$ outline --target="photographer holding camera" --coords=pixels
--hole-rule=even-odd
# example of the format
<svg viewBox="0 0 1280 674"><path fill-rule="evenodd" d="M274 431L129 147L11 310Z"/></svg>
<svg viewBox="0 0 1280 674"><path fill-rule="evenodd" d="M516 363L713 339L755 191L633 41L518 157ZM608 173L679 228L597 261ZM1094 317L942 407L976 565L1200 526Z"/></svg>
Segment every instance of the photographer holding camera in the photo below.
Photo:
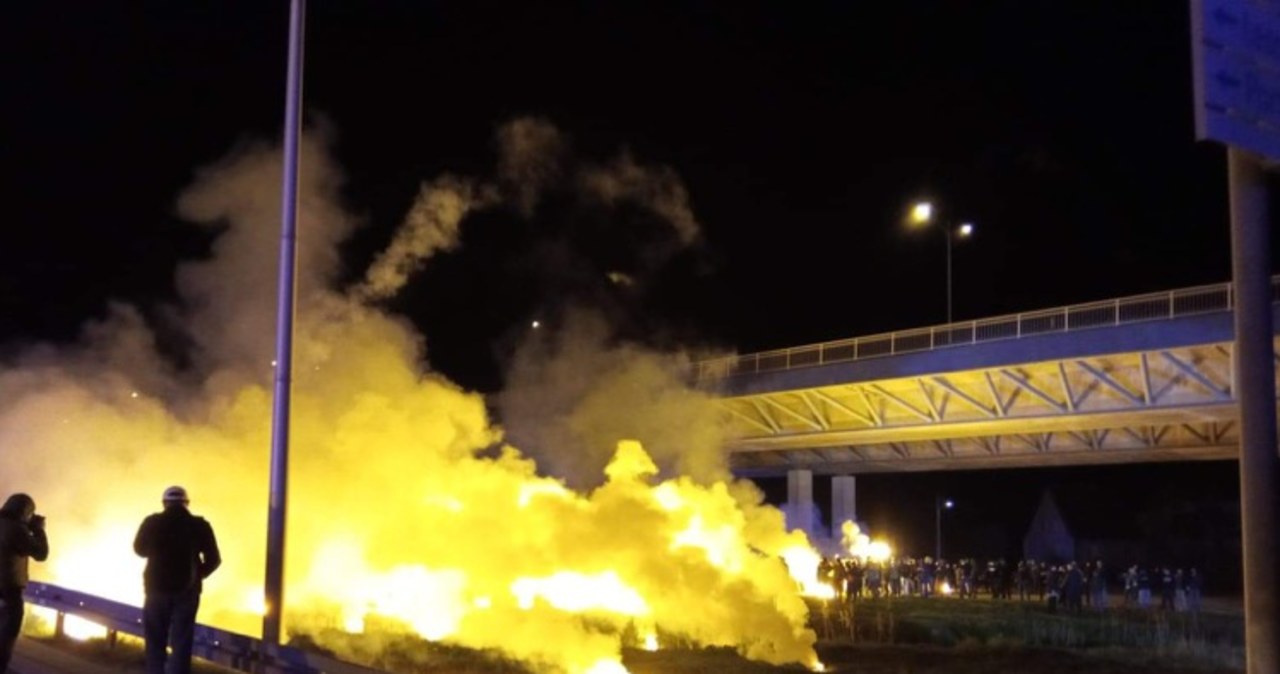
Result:
<svg viewBox="0 0 1280 674"><path fill-rule="evenodd" d="M47 559L49 551L43 516L35 514L35 501L27 494L17 493L10 496L0 509L0 673L6 670L12 657L14 646L19 635L24 615L23 592L28 580L28 557L42 562Z"/></svg>

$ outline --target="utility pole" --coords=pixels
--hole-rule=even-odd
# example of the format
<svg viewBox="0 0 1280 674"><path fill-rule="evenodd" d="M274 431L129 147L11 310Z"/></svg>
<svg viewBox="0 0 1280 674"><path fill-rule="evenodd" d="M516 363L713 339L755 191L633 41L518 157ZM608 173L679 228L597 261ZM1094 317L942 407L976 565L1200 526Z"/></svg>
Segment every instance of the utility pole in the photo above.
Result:
<svg viewBox="0 0 1280 674"><path fill-rule="evenodd" d="M263 621L263 640L269 644L280 644L284 606L284 569L292 365L292 348L294 321L298 170L305 7L305 0L291 0L283 147L282 220L279 262L276 352L274 367L273 415L266 564L264 590L266 609Z"/></svg>

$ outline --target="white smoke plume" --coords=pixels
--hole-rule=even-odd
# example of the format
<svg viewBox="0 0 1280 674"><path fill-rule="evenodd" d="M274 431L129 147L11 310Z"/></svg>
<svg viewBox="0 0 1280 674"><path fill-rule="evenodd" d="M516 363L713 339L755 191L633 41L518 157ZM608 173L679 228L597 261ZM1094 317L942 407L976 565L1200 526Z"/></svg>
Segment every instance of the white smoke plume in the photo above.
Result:
<svg viewBox="0 0 1280 674"><path fill-rule="evenodd" d="M547 120L533 117L520 117L503 124L495 134L499 152L498 177L521 212L527 217L532 214L543 192L555 184L562 176L562 163L566 149L566 140L563 134Z"/></svg>
<svg viewBox="0 0 1280 674"><path fill-rule="evenodd" d="M509 369L506 386L495 398L509 440L528 449L544 469L576 487L593 487L603 478L603 469L613 455L617 438L638 439L666 474L684 475L706 483L729 479L727 456L724 447L730 429L713 396L689 386L690 356L682 353L660 353L637 345L615 343L610 330L598 314L574 310L553 330L535 332L518 350Z"/></svg>
<svg viewBox="0 0 1280 674"><path fill-rule="evenodd" d="M388 246L367 270L365 279L352 290L359 300L380 300L394 296L432 255L455 249L460 243L462 223L470 213L503 204L511 205L527 218L549 190L571 190L581 199L611 206L623 203L638 205L651 211L674 230L680 247L692 245L700 238L700 228L690 208L687 191L678 175L667 166L649 167L637 164L627 151L605 165L583 164L571 180L565 180L566 165L571 163L566 136L550 122L536 117L517 117L505 123L494 132L498 155L496 182L445 174L422 185L413 206Z"/></svg>
<svg viewBox="0 0 1280 674"><path fill-rule="evenodd" d="M355 223L335 197L341 177L318 138L304 140L290 478L286 632L315 634L336 649L349 642L325 634L361 634L361 644L406 636L499 651L549 673L594 674L622 672L620 653L628 634L735 648L752 659L817 665L806 607L779 556L807 544L748 482L710 481L716 470L674 461L702 479L656 477L657 468L640 445L619 434L600 487L587 493L540 475L536 464L513 446L491 454L502 433L488 421L484 400L431 372L423 362L424 342L407 321L335 289L337 247ZM0 366L0 492L28 491L48 519L53 549L48 563L32 565L38 578L138 605L142 563L129 548L137 526L171 483L187 487L194 511L208 517L221 537L225 564L207 583L200 620L252 634L261 623L271 402L269 384L276 259L278 150L252 145L203 171L179 200L179 212L199 223L222 227L209 260L181 265L177 277L184 304L178 310L196 344L196 368L180 371L162 359L141 311L121 303L105 319L86 327L77 345L30 347ZM672 364L595 355L594 371L564 371L562 376L616 381L577 393L578 440L597 453L610 434L636 433L654 441L664 462L678 456L683 434L692 445L713 442L699 414L668 416L669 429L616 425L600 411L617 395L629 414L645 414L641 398L673 396L657 409L702 404L670 391Z"/></svg>
<svg viewBox="0 0 1280 674"><path fill-rule="evenodd" d="M365 300L376 300L391 297L404 286L411 274L435 254L454 249L459 243L461 223L470 211L484 208L496 200L496 194L490 186L477 186L473 181L445 174L428 183L423 184L403 224L396 232L390 246L379 255L367 272L366 279L355 289L356 297Z"/></svg>
<svg viewBox="0 0 1280 674"><path fill-rule="evenodd" d="M637 164L629 152L624 151L610 163L598 166L588 166L577 176L583 191L608 204L626 201L633 202L649 209L669 222L684 245L690 245L700 238L700 226L693 214L686 187L675 171L666 166L648 167Z"/></svg>
<svg viewBox="0 0 1280 674"><path fill-rule="evenodd" d="M187 221L220 231L209 259L181 263L176 279L190 336L198 344L201 363L215 369L245 370L267 375L274 351L276 283L279 251L282 157L277 147L251 142L231 152L227 157L198 171L195 182L178 198L177 213ZM331 287L340 267L337 244L349 237L357 221L342 210L336 199L344 177L327 152L328 137L311 134L301 140L298 196L297 285L299 306Z"/></svg>

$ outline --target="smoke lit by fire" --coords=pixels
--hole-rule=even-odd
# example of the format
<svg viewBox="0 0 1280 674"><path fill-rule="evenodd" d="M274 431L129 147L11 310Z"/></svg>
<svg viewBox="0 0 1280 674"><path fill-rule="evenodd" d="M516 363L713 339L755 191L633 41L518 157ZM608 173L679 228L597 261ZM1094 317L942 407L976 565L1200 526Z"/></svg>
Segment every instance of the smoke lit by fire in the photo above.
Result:
<svg viewBox="0 0 1280 674"><path fill-rule="evenodd" d="M728 472L710 469L695 477L662 475L639 442L624 436L609 439L611 456L595 489L577 490L544 473L491 423L483 400L429 370L424 342L405 320L370 303L389 294L427 255L455 244L458 219L496 197L455 180L431 182L400 238L355 293L337 288L337 247L354 225L334 198L342 178L318 139L304 141L288 534L286 631L342 630L378 638L403 634L500 651L549 671L599 674L622 671L621 647L659 649L663 634L705 645L731 646L753 659L818 666L798 584L787 572L818 563L803 533L786 531L782 516L748 483L704 477ZM142 563L130 550L136 528L169 484L183 484L192 496L192 510L212 521L223 549L224 567L207 583L200 621L255 634L261 625L270 417L279 155L273 148L249 148L204 171L178 203L186 219L224 228L208 260L182 265L177 273L182 305L161 313L179 319L195 350L181 369L159 355L155 329L139 309L120 303L86 328L77 346L33 346L0 367L0 450L5 466L0 489L31 492L49 522L52 557L32 570L43 580L140 605ZM682 191L669 171L656 171L661 185L645 189L646 173L630 157L617 161L624 178L591 183L608 186L608 199L656 194L663 212L677 213L676 231L683 241L693 237ZM644 416L650 410L632 405L615 413ZM646 368L616 368L610 376L625 377ZM691 391L680 398L682 409L698 403ZM665 428L695 436L703 429Z"/></svg>
<svg viewBox="0 0 1280 674"><path fill-rule="evenodd" d="M847 520L841 524L841 546L848 556L860 559L865 562L883 563L891 557L892 551L888 543L884 541L873 541L869 535L862 533L860 528L855 522Z"/></svg>

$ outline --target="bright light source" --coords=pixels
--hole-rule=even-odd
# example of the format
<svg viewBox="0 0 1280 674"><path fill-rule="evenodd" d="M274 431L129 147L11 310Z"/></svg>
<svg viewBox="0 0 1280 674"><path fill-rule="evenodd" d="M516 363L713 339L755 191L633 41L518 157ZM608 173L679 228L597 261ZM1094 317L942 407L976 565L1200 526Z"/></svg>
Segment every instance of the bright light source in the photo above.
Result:
<svg viewBox="0 0 1280 674"><path fill-rule="evenodd" d="M944 507L948 509L950 509L954 507L954 502L949 499L944 502Z"/></svg>
<svg viewBox="0 0 1280 674"><path fill-rule="evenodd" d="M926 201L922 201L913 205L910 214L910 218L913 223L920 224L928 223L932 217L932 204Z"/></svg>
<svg viewBox="0 0 1280 674"><path fill-rule="evenodd" d="M536 329L540 328L540 321L536 320L535 320L531 322L531 328Z"/></svg>
<svg viewBox="0 0 1280 674"><path fill-rule="evenodd" d="M966 237L971 236L974 230L974 227L972 223L964 222L966 223L961 223L958 229L959 235L962 237Z"/></svg>

